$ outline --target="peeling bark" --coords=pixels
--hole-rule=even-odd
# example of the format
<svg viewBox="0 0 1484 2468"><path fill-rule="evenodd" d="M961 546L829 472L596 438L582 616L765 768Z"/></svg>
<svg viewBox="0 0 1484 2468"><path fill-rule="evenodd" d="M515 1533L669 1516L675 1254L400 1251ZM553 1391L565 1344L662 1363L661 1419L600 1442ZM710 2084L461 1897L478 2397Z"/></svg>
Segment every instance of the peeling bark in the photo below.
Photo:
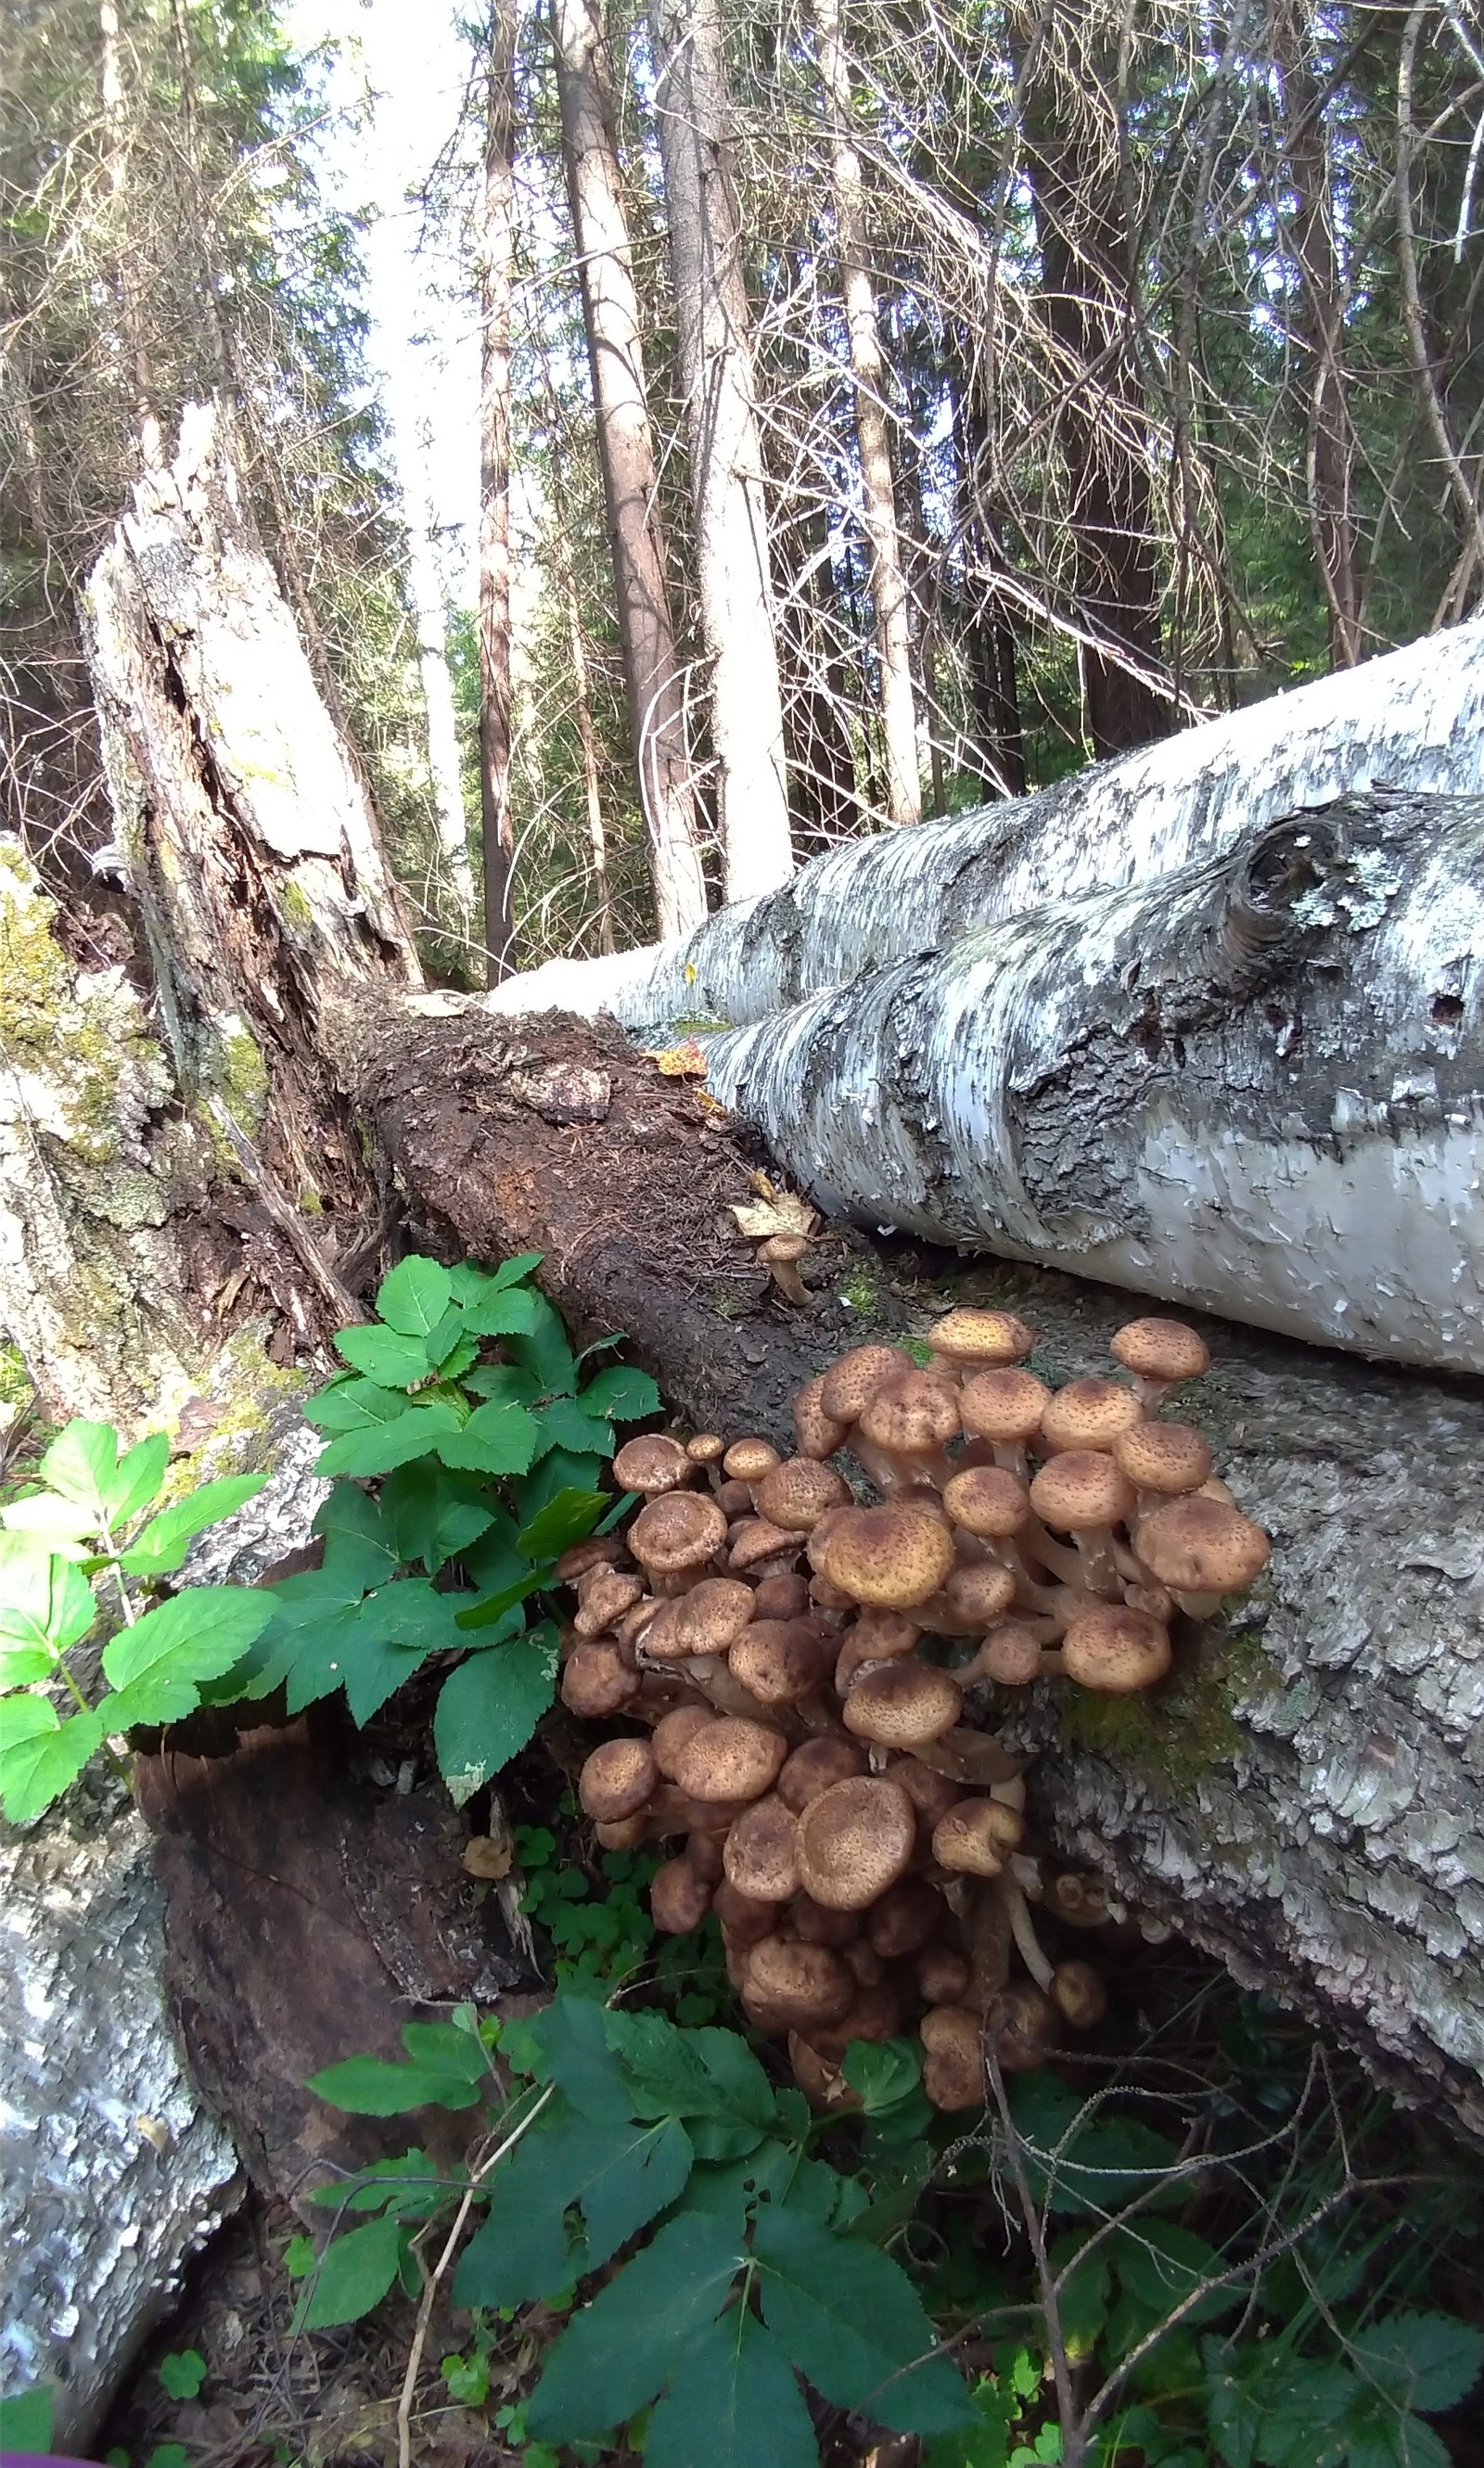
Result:
<svg viewBox="0 0 1484 2468"><path fill-rule="evenodd" d="M942 948L959 937L1076 892L1145 881L1197 858L1221 855L1248 830L1372 784L1460 794L1484 790L1484 621L1473 621L1364 666L1288 693L1118 760L1098 765L1022 800L997 802L955 820L853 843L812 862L781 890L727 908L685 942L590 961L549 963L503 987L492 1007L507 1016L556 1008L592 1017L604 1009L636 1028L696 1016L743 1026L871 968Z"/></svg>

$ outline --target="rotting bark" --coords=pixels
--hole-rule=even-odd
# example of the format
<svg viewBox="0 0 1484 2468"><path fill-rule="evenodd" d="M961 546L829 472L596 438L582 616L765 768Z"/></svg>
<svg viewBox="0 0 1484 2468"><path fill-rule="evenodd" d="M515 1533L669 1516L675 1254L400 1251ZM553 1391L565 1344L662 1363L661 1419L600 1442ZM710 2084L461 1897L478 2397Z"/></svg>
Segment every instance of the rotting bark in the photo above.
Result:
<svg viewBox="0 0 1484 2468"><path fill-rule="evenodd" d="M789 883L763 898L732 904L686 941L592 961L549 963L502 987L493 1007L511 1016L550 1009L595 1015L604 1009L635 1028L699 1017L742 1026L875 967L943 948L962 936L1078 892L1149 880L1189 861L1228 851L1246 831L1378 782L1399 788L1471 794L1484 790L1484 621L1475 621L1073 776L1022 800L994 803L955 820L857 841L812 861Z"/></svg>

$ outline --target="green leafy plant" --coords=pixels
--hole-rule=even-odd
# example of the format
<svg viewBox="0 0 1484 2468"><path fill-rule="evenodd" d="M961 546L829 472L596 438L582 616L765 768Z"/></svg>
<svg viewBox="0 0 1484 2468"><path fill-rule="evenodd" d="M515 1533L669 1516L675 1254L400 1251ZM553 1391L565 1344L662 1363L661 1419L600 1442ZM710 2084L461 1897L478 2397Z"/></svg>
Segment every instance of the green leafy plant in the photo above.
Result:
<svg viewBox="0 0 1484 2468"><path fill-rule="evenodd" d="M42 1813L75 1779L95 1752L134 1726L176 1721L195 1710L207 1687L237 1663L272 1618L272 1605L262 1591L237 1587L194 1588L161 1601L158 1587L181 1568L194 1538L256 1495L266 1476L227 1477L198 1486L188 1497L156 1510L171 1453L168 1434L153 1433L122 1453L113 1427L80 1418L69 1423L48 1446L32 1478L0 1510L0 1800L11 1822L26 1822ZM103 1688L90 1702L73 1666L77 1652L103 1616L116 1627L102 1652Z"/></svg>
<svg viewBox="0 0 1484 2468"><path fill-rule="evenodd" d="M719 1930L709 1920L692 1936L669 1936L656 1931L649 1907L648 1888L660 1862L657 1853L646 1851L602 1853L595 1880L550 1827L516 1827L514 1849L526 1882L521 1908L540 1927L550 1943L558 1983L603 1993L647 1970L680 2023L695 2026L715 2020L730 1997ZM559 1819L576 1815L569 1794L563 1794L557 1813Z"/></svg>
<svg viewBox="0 0 1484 2468"><path fill-rule="evenodd" d="M208 2370L205 2359L194 2348L167 2355L161 2361L157 2369L161 2383L169 2396L176 2400L193 2399L198 2395L206 2381Z"/></svg>
<svg viewBox="0 0 1484 2468"><path fill-rule="evenodd" d="M945 2434L981 2422L905 2272L872 2241L865 2182L813 2154L832 2121L815 2119L798 2091L776 2089L743 2038L720 2027L681 2028L657 2012L625 2013L561 1991L533 2022L497 2026L466 2012L449 2023L403 2026L404 2061L353 2058L313 2079L318 2095L353 2113L383 2115L433 2104L459 2109L490 2104L491 2157L461 2183L445 2184L418 2149L315 2195L341 2215L375 2210L377 2217L336 2233L301 2297L296 2323L307 2330L356 2319L396 2287L420 2284L414 2245L429 2222L450 2206L481 2219L458 2260L453 2297L480 2317L541 2300L571 2315L524 2406L520 2429L540 2445L599 2444L646 2411L645 2455L651 2467L807 2468L819 2455L799 2375L827 2400L904 2431ZM846 2068L874 2125L908 2138L921 2125L920 2051L907 2042L853 2049ZM574 2309L571 2293L601 2271L604 2284Z"/></svg>

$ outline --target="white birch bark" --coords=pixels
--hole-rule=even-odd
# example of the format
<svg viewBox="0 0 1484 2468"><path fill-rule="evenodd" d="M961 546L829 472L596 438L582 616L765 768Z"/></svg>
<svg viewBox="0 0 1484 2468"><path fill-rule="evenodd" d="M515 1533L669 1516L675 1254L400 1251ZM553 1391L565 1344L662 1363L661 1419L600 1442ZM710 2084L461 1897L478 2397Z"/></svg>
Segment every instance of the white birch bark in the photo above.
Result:
<svg viewBox="0 0 1484 2468"><path fill-rule="evenodd" d="M1378 792L1296 818L1153 883L1058 903L813 998L761 1024L709 1040L710 1089L764 1137L783 1167L827 1208L967 1247L1062 1268L1290 1335L1400 1362L1484 1372L1484 802Z"/></svg>
<svg viewBox="0 0 1484 2468"><path fill-rule="evenodd" d="M721 28L716 0L654 0L651 19L658 75L655 104L666 194L690 453L697 585L712 676L711 724L718 767L718 803L727 899L745 900L788 881L792 872L782 709L759 425L751 362L750 321L726 151L728 106Z"/></svg>
<svg viewBox="0 0 1484 2468"><path fill-rule="evenodd" d="M1230 849L1245 830L1375 783L1462 793L1484 788L1484 619L1477 620L1087 770L1024 799L993 804L957 819L854 843L813 861L778 892L726 908L686 941L585 962L551 962L504 987L492 1007L510 1015L561 1008L589 1017L606 1010L629 1026L649 1028L689 1016L745 1025L824 989L1077 891L1146 881L1189 860Z"/></svg>

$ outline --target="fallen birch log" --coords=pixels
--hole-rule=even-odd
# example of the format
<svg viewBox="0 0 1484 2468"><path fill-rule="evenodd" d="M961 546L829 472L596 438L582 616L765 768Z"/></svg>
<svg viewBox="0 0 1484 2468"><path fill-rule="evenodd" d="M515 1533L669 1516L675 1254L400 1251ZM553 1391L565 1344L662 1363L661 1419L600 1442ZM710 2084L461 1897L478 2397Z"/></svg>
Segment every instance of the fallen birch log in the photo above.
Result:
<svg viewBox="0 0 1484 2468"><path fill-rule="evenodd" d="M1025 798L989 805L954 820L853 842L807 865L783 888L723 909L683 941L580 962L555 961L510 980L486 1000L502 1016L558 1008L591 1018L604 1010L633 1028L701 1017L741 1027L865 971L943 948L960 937L1082 891L1143 883L1203 857L1216 857L1270 821L1371 786L1449 793L1484 791L1484 619L1475 621L1081 772Z"/></svg>
<svg viewBox="0 0 1484 2468"><path fill-rule="evenodd" d="M1266 830L1229 855L1129 889L1062 902L823 994L753 1027L708 1040L709 1085L823 1206L863 1223L1053 1266L1314 1341L1404 1362L1484 1371L1484 1214L1479 1203L1484 1109L1484 801L1374 792Z"/></svg>

